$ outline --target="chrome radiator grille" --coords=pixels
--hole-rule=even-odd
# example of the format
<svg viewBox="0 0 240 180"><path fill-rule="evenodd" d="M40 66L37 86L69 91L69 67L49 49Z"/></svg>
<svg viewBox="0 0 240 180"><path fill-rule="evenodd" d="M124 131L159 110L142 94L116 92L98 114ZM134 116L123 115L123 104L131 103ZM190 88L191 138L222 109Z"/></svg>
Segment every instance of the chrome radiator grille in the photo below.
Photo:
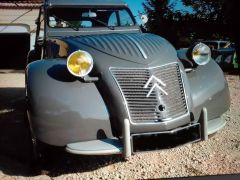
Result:
<svg viewBox="0 0 240 180"><path fill-rule="evenodd" d="M125 100L126 105L131 121L135 123L142 123L164 121L170 120L182 115L186 114L188 112L183 83L180 71L178 64L174 63L175 64L171 64L155 68L147 69L140 69L111 68L111 71L120 89ZM156 83L159 88L152 88ZM150 93L151 89L154 90Z"/></svg>

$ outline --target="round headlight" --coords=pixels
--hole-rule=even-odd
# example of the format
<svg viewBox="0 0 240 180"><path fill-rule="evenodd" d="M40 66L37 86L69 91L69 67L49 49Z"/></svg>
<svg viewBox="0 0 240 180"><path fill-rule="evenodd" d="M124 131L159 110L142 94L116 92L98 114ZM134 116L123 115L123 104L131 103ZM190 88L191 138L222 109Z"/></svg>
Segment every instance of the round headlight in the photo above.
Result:
<svg viewBox="0 0 240 180"><path fill-rule="evenodd" d="M87 52L85 51L79 50L74 52L68 57L67 62L67 67L70 73L75 76L79 77L83 77L89 74L91 71L93 67L93 59L91 55Z"/></svg>
<svg viewBox="0 0 240 180"><path fill-rule="evenodd" d="M193 49L192 52L192 57L196 64L201 65L206 65L211 59L211 52L210 48L206 45L202 43L197 44Z"/></svg>

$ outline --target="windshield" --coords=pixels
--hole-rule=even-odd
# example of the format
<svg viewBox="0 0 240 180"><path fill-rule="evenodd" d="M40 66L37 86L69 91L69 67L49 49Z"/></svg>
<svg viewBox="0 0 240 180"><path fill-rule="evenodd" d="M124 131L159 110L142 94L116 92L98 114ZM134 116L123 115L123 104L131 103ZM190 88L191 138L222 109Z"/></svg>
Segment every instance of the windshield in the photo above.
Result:
<svg viewBox="0 0 240 180"><path fill-rule="evenodd" d="M51 8L48 12L48 26L54 28L76 28L74 29L83 28L105 27L126 27L133 26L135 25L135 21L131 14L127 8L116 9L98 8Z"/></svg>

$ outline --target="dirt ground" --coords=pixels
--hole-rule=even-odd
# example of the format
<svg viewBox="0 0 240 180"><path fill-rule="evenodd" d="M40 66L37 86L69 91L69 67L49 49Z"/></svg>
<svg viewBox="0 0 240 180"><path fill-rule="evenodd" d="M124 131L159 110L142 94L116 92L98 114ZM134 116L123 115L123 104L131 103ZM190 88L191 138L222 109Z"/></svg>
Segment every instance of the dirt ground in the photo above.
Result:
<svg viewBox="0 0 240 180"><path fill-rule="evenodd" d="M223 116L228 123L224 128L208 140L208 141L185 145L177 148L155 152L142 153L134 156L127 162L123 161L120 156L94 156L88 157L71 155L61 151L56 151L50 158L40 171L33 171L30 162L32 153L31 148L30 137L27 129L27 125L24 120L24 112L25 108L24 99L24 71L0 70L0 179L141 179L158 178L175 177L198 176L222 174L235 174L240 173L240 81L239 76L233 75L225 75L229 84L231 96L231 109Z"/></svg>

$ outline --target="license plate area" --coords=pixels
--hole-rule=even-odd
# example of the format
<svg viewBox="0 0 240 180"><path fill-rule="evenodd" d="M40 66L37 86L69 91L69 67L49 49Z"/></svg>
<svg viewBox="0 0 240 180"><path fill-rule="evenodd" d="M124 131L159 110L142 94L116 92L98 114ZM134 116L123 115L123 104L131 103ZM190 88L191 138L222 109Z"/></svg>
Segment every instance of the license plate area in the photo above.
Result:
<svg viewBox="0 0 240 180"><path fill-rule="evenodd" d="M132 142L132 148L133 152L152 151L156 150L173 148L184 144L196 142L201 140L201 128L199 123L196 124L170 131L152 133L136 134L131 135Z"/></svg>

